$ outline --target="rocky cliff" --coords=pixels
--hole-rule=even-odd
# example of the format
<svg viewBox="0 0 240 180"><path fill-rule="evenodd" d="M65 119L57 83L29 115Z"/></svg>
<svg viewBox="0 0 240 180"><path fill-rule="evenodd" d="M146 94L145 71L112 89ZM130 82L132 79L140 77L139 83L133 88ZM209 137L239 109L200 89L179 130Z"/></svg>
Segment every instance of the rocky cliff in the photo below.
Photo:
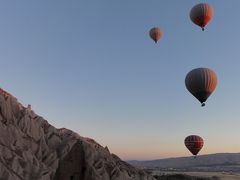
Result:
<svg viewBox="0 0 240 180"><path fill-rule="evenodd" d="M47 123L47 121L40 116L36 115L30 106L26 107L19 103L15 97L0 88L0 179L3 180L153 180L154 178L143 171L135 168L121 160L115 155L110 153L107 147L105 148L100 145L92 139L83 137L72 131L64 128L58 129Z"/></svg>

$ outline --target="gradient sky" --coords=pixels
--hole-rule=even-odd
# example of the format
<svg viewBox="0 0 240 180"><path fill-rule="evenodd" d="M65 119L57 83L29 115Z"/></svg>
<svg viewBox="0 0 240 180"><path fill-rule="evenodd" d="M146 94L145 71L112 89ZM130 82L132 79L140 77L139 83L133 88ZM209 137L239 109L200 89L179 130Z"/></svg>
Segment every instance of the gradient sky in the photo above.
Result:
<svg viewBox="0 0 240 180"><path fill-rule="evenodd" d="M35 112L47 119L49 123L59 128L64 127L74 130L81 135L93 138L103 146L108 146L111 152L116 154L124 159L136 159L141 160L190 155L183 143L185 137L192 134L201 135L205 140L205 145L200 154L224 152L240 152L240 100L240 69L240 24L239 17L240 0L217 0L207 1L214 7L215 16L204 32L190 21L189 14L191 7L202 1L188 0L123 0L119 1L107 0L66 1L60 0L43 0L39 1L25 0L1 0L0 8L0 86L18 98L23 105L31 104ZM216 90L208 100L206 105L203 109L199 102L186 90L184 82L185 76L190 70L198 67L208 67L214 70L218 76L218 86ZM148 30L154 26L160 26L164 33L160 43L156 44L149 38Z"/></svg>

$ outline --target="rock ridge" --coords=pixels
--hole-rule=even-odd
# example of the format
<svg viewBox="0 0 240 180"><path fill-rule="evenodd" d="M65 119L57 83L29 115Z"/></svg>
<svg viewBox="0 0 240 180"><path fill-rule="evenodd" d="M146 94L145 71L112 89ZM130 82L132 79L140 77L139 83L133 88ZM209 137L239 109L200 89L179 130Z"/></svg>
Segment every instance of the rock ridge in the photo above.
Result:
<svg viewBox="0 0 240 180"><path fill-rule="evenodd" d="M31 108L31 106L25 107L13 96L11 94L0 88L0 180L154 180L154 178L142 170L137 169L123 161L115 155L110 153L108 147L103 147L94 140L90 138L80 136L79 134L65 128L58 129L51 125L42 117L37 115Z"/></svg>

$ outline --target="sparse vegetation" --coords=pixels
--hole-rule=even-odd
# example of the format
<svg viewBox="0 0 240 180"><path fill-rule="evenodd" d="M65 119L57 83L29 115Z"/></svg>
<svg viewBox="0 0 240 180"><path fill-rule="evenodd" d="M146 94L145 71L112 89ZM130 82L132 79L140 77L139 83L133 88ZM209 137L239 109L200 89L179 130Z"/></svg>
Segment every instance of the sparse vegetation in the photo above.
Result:
<svg viewBox="0 0 240 180"><path fill-rule="evenodd" d="M210 177L200 177L192 176L181 174L171 174L169 175L160 175L162 176L154 175L154 177L158 180L220 180L220 178L216 176Z"/></svg>

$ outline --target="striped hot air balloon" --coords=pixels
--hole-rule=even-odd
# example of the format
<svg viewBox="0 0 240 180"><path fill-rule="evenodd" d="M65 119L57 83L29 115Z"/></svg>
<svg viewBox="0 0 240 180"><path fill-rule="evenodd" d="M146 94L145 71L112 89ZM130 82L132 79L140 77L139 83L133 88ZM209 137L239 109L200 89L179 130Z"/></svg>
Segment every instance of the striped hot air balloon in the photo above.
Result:
<svg viewBox="0 0 240 180"><path fill-rule="evenodd" d="M151 37L155 42L156 44L161 37L162 37L163 33L160 29L161 28L155 27L153 28L149 31L150 38Z"/></svg>
<svg viewBox="0 0 240 180"><path fill-rule="evenodd" d="M201 27L204 32L204 28L209 22L212 18L214 14L214 10L213 10L212 6L206 3L201 3L196 5L191 9L190 13L190 17L192 21L192 22Z"/></svg>
<svg viewBox="0 0 240 180"><path fill-rule="evenodd" d="M217 76L214 71L208 68L198 68L191 70L186 76L185 80L185 84L188 91L201 102L202 106L206 105L205 104L204 102L205 102L215 89L217 85Z"/></svg>
<svg viewBox="0 0 240 180"><path fill-rule="evenodd" d="M191 135L187 137L186 137L184 141L184 143L188 150L196 157L196 156L202 148L204 144L204 141L200 136L196 135Z"/></svg>

